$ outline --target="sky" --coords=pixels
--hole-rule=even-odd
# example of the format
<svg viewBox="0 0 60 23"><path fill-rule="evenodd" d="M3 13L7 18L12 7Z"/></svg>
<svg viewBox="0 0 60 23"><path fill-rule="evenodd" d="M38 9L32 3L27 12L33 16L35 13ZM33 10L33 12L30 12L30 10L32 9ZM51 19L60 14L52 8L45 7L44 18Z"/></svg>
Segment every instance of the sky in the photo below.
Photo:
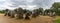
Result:
<svg viewBox="0 0 60 23"><path fill-rule="evenodd" d="M31 10L38 9L36 8L42 7L44 9L49 9L52 5L54 2L60 2L60 0L0 0L0 10L8 9L12 10L16 8L21 7L24 9Z"/></svg>

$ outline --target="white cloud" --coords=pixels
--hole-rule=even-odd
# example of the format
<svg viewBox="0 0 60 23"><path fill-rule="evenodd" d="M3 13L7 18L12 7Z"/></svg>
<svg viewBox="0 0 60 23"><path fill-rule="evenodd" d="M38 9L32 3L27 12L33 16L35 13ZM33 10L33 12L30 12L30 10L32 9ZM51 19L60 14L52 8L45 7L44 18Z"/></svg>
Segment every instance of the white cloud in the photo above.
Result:
<svg viewBox="0 0 60 23"><path fill-rule="evenodd" d="M33 2L35 0L27 0L27 2Z"/></svg>
<svg viewBox="0 0 60 23"><path fill-rule="evenodd" d="M12 6L12 2L11 4L10 0L0 0L0 1L4 2L3 1L5 2L2 4L0 4L0 8L1 10L8 9L13 9L15 8L9 6Z"/></svg>
<svg viewBox="0 0 60 23"><path fill-rule="evenodd" d="M60 2L60 0L53 0L56 2Z"/></svg>
<svg viewBox="0 0 60 23"><path fill-rule="evenodd" d="M52 3L56 0L0 0L0 2L5 2L2 4L0 3L0 9L3 8L4 9L8 9L6 8L11 9L15 9L15 8L20 6L21 7L25 8L29 10L35 9L35 7L38 8L36 6L40 7L44 7L44 9L49 9L50 6L51 8ZM28 8L26 8L27 6L25 5L28 5Z"/></svg>
<svg viewBox="0 0 60 23"><path fill-rule="evenodd" d="M7 1L5 0L0 0L0 2L3 1Z"/></svg>
<svg viewBox="0 0 60 23"><path fill-rule="evenodd" d="M34 5L25 5L27 6L23 5L18 6L24 8L22 9L33 10L37 8L34 8L38 6Z"/></svg>

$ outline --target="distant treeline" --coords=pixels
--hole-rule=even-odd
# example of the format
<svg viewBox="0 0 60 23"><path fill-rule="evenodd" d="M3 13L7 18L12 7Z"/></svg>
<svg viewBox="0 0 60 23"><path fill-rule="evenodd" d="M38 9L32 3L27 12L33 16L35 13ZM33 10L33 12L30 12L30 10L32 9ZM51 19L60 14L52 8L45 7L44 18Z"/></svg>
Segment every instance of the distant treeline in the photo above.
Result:
<svg viewBox="0 0 60 23"><path fill-rule="evenodd" d="M1 11L0 12L0 13L4 13L6 11L3 10Z"/></svg>

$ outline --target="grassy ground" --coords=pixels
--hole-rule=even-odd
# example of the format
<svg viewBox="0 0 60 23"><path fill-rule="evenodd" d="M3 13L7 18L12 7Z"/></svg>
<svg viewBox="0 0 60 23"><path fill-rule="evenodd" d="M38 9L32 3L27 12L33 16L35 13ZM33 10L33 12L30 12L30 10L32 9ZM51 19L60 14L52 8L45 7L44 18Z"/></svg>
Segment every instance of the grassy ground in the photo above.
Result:
<svg viewBox="0 0 60 23"><path fill-rule="evenodd" d="M60 23L60 19L56 19L55 22L56 23Z"/></svg>

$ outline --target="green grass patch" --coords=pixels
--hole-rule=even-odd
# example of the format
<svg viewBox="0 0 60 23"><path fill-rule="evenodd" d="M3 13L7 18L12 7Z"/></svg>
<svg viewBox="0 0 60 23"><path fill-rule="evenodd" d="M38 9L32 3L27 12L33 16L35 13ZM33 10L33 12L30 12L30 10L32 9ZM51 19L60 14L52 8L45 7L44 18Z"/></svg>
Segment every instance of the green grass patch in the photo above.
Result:
<svg viewBox="0 0 60 23"><path fill-rule="evenodd" d="M60 18L58 19L57 20L56 18L55 23L60 23Z"/></svg>

